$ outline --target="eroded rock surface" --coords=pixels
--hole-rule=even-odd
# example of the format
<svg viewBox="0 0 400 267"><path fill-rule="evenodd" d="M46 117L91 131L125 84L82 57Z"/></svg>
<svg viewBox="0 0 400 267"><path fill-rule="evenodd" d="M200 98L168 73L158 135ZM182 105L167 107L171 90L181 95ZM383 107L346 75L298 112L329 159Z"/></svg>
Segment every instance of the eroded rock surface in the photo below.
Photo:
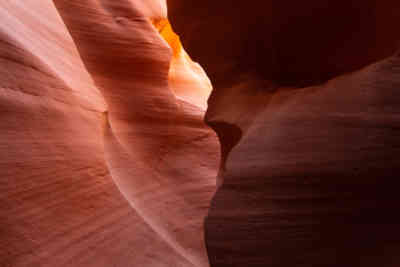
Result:
<svg viewBox="0 0 400 267"><path fill-rule="evenodd" d="M205 67L214 87L205 119L216 131L221 140L223 165L219 176L220 187L214 198L206 224L206 240L211 266L395 266L399 264L398 249L400 237L396 228L400 219L394 211L399 204L397 195L399 166L398 154L400 141L398 134L400 103L400 57L395 54L400 36L392 30L400 13L400 5L394 1L267 1L236 2L228 1L190 1L169 0L171 23L180 35L184 45L193 58Z"/></svg>
<svg viewBox="0 0 400 267"><path fill-rule="evenodd" d="M0 209L0 266L141 266L214 266L333 266L395 267L400 263L398 248L400 243L397 188L400 115L400 58L397 52L400 37L395 30L400 12L399 1L345 0L329 1L197 1L169 0L168 17L166 1L134 0L31 0L17 1L5 0L0 5ZM214 86L205 118L215 133L203 123L205 101L211 89L209 75ZM219 189L215 195L215 180L218 172ZM181 37L185 50L172 27Z"/></svg>
<svg viewBox="0 0 400 267"><path fill-rule="evenodd" d="M201 101L191 104L174 96L169 84L169 69L173 50L152 23L152 19L166 19L166 5L161 1L53 1L5 1L0 4L0 93L0 111L1 117L0 146L1 207L0 218L0 266L208 266L203 237L203 222L214 190L219 154L217 136L203 122L204 110L197 106ZM191 80L190 67L181 67L181 73L175 75L174 86L179 86L179 79L200 87L199 80Z"/></svg>

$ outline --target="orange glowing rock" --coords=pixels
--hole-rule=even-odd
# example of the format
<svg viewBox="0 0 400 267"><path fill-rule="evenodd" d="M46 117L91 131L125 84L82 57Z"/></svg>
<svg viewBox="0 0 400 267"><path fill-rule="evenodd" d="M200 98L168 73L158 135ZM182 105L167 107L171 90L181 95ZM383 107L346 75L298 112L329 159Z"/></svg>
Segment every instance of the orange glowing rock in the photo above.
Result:
<svg viewBox="0 0 400 267"><path fill-rule="evenodd" d="M171 48L173 54L169 72L169 81L170 89L173 90L176 95L187 101L200 107L205 110L207 106L207 100L211 92L212 88L211 82L202 67L197 63L193 61L184 49L181 43L179 36L174 32L168 19L161 19L157 20L152 20L153 24L158 30L162 36Z"/></svg>

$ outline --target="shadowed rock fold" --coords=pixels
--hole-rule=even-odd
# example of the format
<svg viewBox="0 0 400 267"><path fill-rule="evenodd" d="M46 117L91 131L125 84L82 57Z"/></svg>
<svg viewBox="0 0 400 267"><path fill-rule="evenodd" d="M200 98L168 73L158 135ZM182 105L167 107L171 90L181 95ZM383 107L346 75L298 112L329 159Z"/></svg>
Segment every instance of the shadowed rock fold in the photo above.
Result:
<svg viewBox="0 0 400 267"><path fill-rule="evenodd" d="M397 267L400 263L399 250L400 242L398 206L400 135L400 73L399 34L395 31L400 13L400 2L393 0L365 0L247 1L209 0L197 1L175 0L166 0L2 0L0 7L0 266L141 267L207 267L258 266L281 267L319 266L330 267Z"/></svg>
<svg viewBox="0 0 400 267"><path fill-rule="evenodd" d="M214 198L206 223L206 240L211 266L268 266L272 267L305 266L397 266L400 261L398 250L400 239L397 229L400 217L394 212L399 204L397 195L399 166L397 155L399 151L400 58L395 52L399 44L399 34L392 30L400 13L400 4L395 1L291 1L199 1L169 0L170 21L181 37L182 42L193 58L205 67L214 87L207 110L206 121L218 134L222 147L223 170L219 175L220 187Z"/></svg>

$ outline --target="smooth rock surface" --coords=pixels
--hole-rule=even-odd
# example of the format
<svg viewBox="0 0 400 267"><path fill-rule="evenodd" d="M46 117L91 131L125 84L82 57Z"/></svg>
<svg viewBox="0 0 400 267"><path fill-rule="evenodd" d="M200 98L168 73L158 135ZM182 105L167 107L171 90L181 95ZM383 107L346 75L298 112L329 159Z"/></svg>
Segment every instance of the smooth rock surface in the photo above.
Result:
<svg viewBox="0 0 400 267"><path fill-rule="evenodd" d="M169 18L190 55L205 68L215 88L209 98L206 122L216 130L222 146L222 162L217 191L206 222L206 240L211 266L272 266L276 267L299 266L381 266L390 267L399 265L400 236L397 227L400 219L395 211L400 203L397 192L400 163L398 159L400 140L398 133L400 122L400 57L394 53L398 49L400 35L392 29L400 14L400 4L395 1L288 1L199 1L169 0Z"/></svg>
<svg viewBox="0 0 400 267"><path fill-rule="evenodd" d="M203 222L214 190L219 154L218 142L214 132L203 124L204 111L199 107L176 98L169 87L168 73L172 50L151 23L152 18L166 18L166 5L161 1L120 1L121 5L116 6L113 1L23 1L6 1L0 3L0 125L0 198L0 266L122 266L208 266L203 237ZM189 76L181 78L196 84Z"/></svg>
<svg viewBox="0 0 400 267"><path fill-rule="evenodd" d="M4 0L0 5L0 266L86 266L195 267L253 266L396 267L400 264L399 252L400 240L398 229L400 218L397 214L400 163L397 157L400 149L400 75L399 36L395 30L400 13L400 2L394 0L278 1L195 1L173 0L163 0ZM211 81L214 87L205 116L206 100L212 88Z"/></svg>

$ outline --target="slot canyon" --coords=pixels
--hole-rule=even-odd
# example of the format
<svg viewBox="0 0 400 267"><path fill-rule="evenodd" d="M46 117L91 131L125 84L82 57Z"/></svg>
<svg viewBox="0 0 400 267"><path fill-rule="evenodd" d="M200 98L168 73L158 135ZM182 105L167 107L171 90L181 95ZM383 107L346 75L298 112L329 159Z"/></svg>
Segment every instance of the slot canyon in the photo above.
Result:
<svg viewBox="0 0 400 267"><path fill-rule="evenodd" d="M400 263L400 217L397 213L400 166L400 98L400 36L397 32L400 16L400 2L393 0L256 0L250 1L204 0L0 0L0 267L236 267L398 267Z"/></svg>

